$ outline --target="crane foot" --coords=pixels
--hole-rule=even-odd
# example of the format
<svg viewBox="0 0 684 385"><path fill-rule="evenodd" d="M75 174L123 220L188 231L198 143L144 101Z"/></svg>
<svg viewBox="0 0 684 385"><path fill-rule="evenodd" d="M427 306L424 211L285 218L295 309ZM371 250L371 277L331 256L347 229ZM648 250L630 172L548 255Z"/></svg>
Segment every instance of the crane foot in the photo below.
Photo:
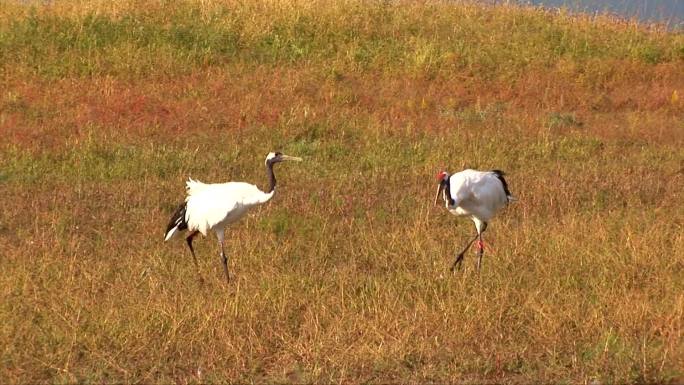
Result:
<svg viewBox="0 0 684 385"><path fill-rule="evenodd" d="M458 255L456 259L452 265L450 269L450 271L454 272L455 270L460 269L461 264L463 260L463 254L458 254Z"/></svg>

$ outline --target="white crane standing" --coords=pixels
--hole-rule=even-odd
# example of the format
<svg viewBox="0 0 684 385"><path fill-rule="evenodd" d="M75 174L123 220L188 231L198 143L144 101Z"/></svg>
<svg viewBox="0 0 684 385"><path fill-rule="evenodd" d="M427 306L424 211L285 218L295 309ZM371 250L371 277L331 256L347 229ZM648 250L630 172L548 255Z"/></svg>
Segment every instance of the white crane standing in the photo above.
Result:
<svg viewBox="0 0 684 385"><path fill-rule="evenodd" d="M184 203L179 206L172 216L167 227L165 235L165 242L180 232L186 230L190 232L186 239L187 244L191 252L195 265L200 271L192 244L193 238L200 233L206 237L209 230L213 230L218 238L221 258L227 282L230 282L227 264L228 260L224 251L224 232L226 226L240 219L251 207L268 202L275 194L276 180L273 170L275 164L284 161L301 161L301 158L285 155L279 152L272 152L267 155L265 162L270 183L270 187L267 192L263 192L255 185L243 182L232 182L217 184L207 184L190 179L186 183L187 196Z"/></svg>
<svg viewBox="0 0 684 385"><path fill-rule="evenodd" d="M488 221L502 208L516 199L510 193L503 172L499 170L485 171L478 171L469 169L450 175L445 170L437 174L438 188L435 200L436 206L441 192L447 209L456 216L469 216L474 223L478 234L467 243L466 247L458 254L451 268L452 272L459 267L467 250L477 240L478 255L477 270L480 270L484 248L482 240L482 233L487 229Z"/></svg>

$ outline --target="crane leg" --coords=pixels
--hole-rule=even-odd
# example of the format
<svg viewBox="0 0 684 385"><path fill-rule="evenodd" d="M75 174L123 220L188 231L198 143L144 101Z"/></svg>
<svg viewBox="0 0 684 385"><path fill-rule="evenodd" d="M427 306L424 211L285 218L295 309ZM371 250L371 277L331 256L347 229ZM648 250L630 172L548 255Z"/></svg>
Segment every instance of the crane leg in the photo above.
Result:
<svg viewBox="0 0 684 385"><path fill-rule="evenodd" d="M199 271L198 261L197 261L193 246L192 247L192 242L195 236L199 233L198 231L194 231L187 236L186 239L187 244L191 252L195 266L198 268Z"/></svg>
<svg viewBox="0 0 684 385"><path fill-rule="evenodd" d="M476 222L476 226L478 231L478 241L477 245L478 253L477 270L479 274L479 272L481 267L483 254L484 254L484 247L482 235L483 233L487 228L487 222L481 221L483 222Z"/></svg>
<svg viewBox="0 0 684 385"><path fill-rule="evenodd" d="M479 238L477 246L478 250L478 252L477 271L479 272L481 268L483 253L484 255L484 247L482 239L482 235L481 232L478 236Z"/></svg>
<svg viewBox="0 0 684 385"><path fill-rule="evenodd" d="M228 261L227 257L224 252L223 249L223 245L221 248L221 254L223 267L226 279L226 282L229 283L230 281L228 269L227 265Z"/></svg>
<svg viewBox="0 0 684 385"><path fill-rule="evenodd" d="M203 283L203 279L201 275L200 270L196 256L192 244L192 242L195 236L199 233L198 231L194 231L187 236L186 239L187 244L191 252L193 259L197 272L200 283Z"/></svg>
<svg viewBox="0 0 684 385"><path fill-rule="evenodd" d="M223 231L217 231L217 235L219 243L220 249L220 254L223 267L226 279L226 282L229 283L230 281L228 269L228 259L224 251L224 236Z"/></svg>
<svg viewBox="0 0 684 385"><path fill-rule="evenodd" d="M461 264L464 257L464 255L471 246L474 241L478 238L477 234L473 239L469 241L464 249L459 253L458 253L456 258L450 269L451 271L455 271L458 267L459 269Z"/></svg>

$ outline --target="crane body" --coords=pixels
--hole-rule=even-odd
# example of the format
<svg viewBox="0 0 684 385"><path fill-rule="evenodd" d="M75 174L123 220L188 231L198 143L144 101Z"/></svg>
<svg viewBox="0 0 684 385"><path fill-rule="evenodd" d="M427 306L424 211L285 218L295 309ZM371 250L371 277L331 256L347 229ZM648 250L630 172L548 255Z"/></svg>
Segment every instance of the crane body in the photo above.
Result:
<svg viewBox="0 0 684 385"><path fill-rule="evenodd" d="M301 158L285 155L278 152L268 154L265 162L270 183L269 192L264 192L254 185L243 182L235 182L208 184L191 179L186 182L187 198L176 210L169 221L165 235L165 241L170 240L183 231L189 231L186 241L196 265L197 261L192 244L194 237L200 233L205 236L211 231L215 233L219 242L220 252L226 278L229 283L229 278L226 255L224 251L224 235L226 227L242 218L251 208L270 201L275 193L276 181L273 169L274 164L284 161L301 161Z"/></svg>
<svg viewBox="0 0 684 385"><path fill-rule="evenodd" d="M454 215L469 217L473 222L476 228L477 234L457 256L451 268L452 271L459 267L465 253L477 239L478 255L477 269L480 270L484 249L482 241L482 233L487 229L488 223L496 214L500 210L515 199L510 192L503 172L499 170L481 171L468 169L451 175L444 170L436 176L439 183L435 201L436 205L441 195L444 200L446 209Z"/></svg>

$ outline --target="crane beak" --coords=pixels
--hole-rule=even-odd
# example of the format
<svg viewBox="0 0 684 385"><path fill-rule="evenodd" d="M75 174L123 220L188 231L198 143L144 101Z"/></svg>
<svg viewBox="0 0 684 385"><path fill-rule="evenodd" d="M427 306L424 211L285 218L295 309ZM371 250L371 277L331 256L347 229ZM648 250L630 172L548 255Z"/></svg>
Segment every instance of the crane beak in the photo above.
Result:
<svg viewBox="0 0 684 385"><path fill-rule="evenodd" d="M434 205L437 206L438 204L439 197L441 192L442 192L444 188L444 184L442 183L441 182L438 186L437 193L436 191L435 201Z"/></svg>
<svg viewBox="0 0 684 385"><path fill-rule="evenodd" d="M280 156L280 160L283 161L295 161L299 162L303 160L302 158L293 156L285 155L284 154Z"/></svg>

